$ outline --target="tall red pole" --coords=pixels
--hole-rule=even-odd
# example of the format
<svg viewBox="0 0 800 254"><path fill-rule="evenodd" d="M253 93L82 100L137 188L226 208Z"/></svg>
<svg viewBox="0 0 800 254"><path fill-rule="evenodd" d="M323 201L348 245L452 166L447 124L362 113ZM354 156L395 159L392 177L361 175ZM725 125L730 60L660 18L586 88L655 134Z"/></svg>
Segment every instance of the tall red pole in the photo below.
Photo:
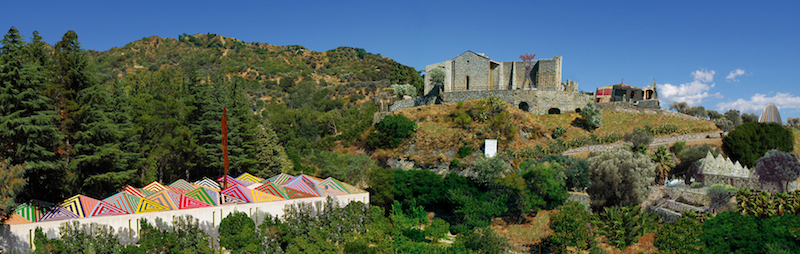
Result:
<svg viewBox="0 0 800 254"><path fill-rule="evenodd" d="M222 140L223 160L224 176L224 180L222 188L226 188L228 185L227 180L229 164L228 155L228 136L227 138L228 131L227 116L225 107L223 107L223 113L221 121L222 127Z"/></svg>

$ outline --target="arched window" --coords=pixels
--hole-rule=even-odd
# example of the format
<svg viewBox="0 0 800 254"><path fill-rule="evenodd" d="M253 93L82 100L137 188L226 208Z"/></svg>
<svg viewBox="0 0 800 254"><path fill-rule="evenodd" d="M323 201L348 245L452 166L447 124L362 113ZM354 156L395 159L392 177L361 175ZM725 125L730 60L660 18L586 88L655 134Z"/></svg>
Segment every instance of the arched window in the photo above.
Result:
<svg viewBox="0 0 800 254"><path fill-rule="evenodd" d="M548 110L548 114L559 114L561 113L559 108L552 108Z"/></svg>
<svg viewBox="0 0 800 254"><path fill-rule="evenodd" d="M529 111L529 104L526 102L521 102L519 105L519 109L524 111L527 112Z"/></svg>

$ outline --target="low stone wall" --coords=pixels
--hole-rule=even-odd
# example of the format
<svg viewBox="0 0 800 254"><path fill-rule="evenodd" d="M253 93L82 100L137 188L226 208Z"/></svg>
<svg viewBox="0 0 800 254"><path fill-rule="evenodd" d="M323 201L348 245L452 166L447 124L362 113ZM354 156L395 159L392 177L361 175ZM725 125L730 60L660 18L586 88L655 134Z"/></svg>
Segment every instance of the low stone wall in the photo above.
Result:
<svg viewBox="0 0 800 254"><path fill-rule="evenodd" d="M154 212L123 215L84 218L78 219L10 225L0 225L0 246L8 252L26 252L30 251L33 238L33 231L40 226L50 239L58 237L59 227L62 223L76 221L83 225L93 223L111 226L117 232L125 232L133 237L137 237L139 230L139 220L146 219L152 223L158 218L166 222L172 222L175 217L189 215L198 220L204 230L211 234L208 230L215 231L222 219L229 214L235 211L245 212L249 215L260 212L265 212L273 216L283 216L284 208L297 203L306 202L324 202L327 197L317 197L313 198L305 198L267 202L232 205L224 205L212 207ZM369 204L369 193L361 193L335 196L342 207L353 201L359 201Z"/></svg>
<svg viewBox="0 0 800 254"><path fill-rule="evenodd" d="M784 191L783 187L786 186L786 191L790 191L789 192L797 190L797 181L791 181L786 185L770 182L762 182L756 177L752 177L746 178L721 175L704 174L700 180L707 187L716 184L725 184L730 185L736 188L746 188L764 191L767 192L774 193L778 191Z"/></svg>
<svg viewBox="0 0 800 254"><path fill-rule="evenodd" d="M692 116L667 110L651 108L644 108L622 107L616 107L612 108L608 108L618 112L635 113L652 114L670 116L677 117L682 119L691 120L700 120L700 119Z"/></svg>
<svg viewBox="0 0 800 254"><path fill-rule="evenodd" d="M660 137L656 137L651 144L650 147L656 147L659 145L669 144L680 141L684 141L699 140L713 138L720 138L725 134L721 131L716 131L714 132L709 132L689 134L672 136ZM567 150L562 155L567 155L587 152L596 151L610 150L615 149L622 147L625 143L621 141L615 143L598 145L586 146Z"/></svg>
<svg viewBox="0 0 800 254"><path fill-rule="evenodd" d="M701 204L705 206L710 205L710 199L705 193L703 189L676 188L670 188L668 187L664 189L665 196L672 199L676 199L681 198L686 201L693 204Z"/></svg>
<svg viewBox="0 0 800 254"><path fill-rule="evenodd" d="M421 96L402 100L393 102L393 104L388 109L393 112L402 109L433 104L438 96L432 95L427 96Z"/></svg>

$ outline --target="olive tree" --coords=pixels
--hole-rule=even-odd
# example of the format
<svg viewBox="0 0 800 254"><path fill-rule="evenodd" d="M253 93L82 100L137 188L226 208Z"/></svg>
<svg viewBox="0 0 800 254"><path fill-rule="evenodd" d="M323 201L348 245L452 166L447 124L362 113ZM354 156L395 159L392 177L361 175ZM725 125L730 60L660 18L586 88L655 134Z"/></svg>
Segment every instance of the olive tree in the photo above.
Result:
<svg viewBox="0 0 800 254"><path fill-rule="evenodd" d="M589 171L592 184L587 190L593 205L598 207L637 205L644 201L649 193L649 188L654 184L655 178L655 164L649 156L640 153L636 153L623 149L619 149L612 151L591 152L587 160L590 164Z"/></svg>
<svg viewBox="0 0 800 254"><path fill-rule="evenodd" d="M800 177L800 164L795 156L789 153L774 149L773 149L768 151L765 155L757 160L755 165L756 172L762 181L774 182L780 184L785 191L787 182L792 181Z"/></svg>

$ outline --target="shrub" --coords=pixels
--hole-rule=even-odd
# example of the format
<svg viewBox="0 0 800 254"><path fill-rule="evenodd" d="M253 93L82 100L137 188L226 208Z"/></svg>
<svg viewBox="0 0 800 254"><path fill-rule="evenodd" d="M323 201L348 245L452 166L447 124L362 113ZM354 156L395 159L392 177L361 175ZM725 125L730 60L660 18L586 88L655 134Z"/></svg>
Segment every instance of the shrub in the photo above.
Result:
<svg viewBox="0 0 800 254"><path fill-rule="evenodd" d="M603 211L597 214L593 222L597 228L596 233L606 236L609 240L609 244L623 250L637 240L637 237L642 236L646 233L655 232L658 227L659 220L658 216L652 213L645 213L638 205L621 207L617 206L611 207L604 207Z"/></svg>
<svg viewBox="0 0 800 254"><path fill-rule="evenodd" d="M594 237L590 229L591 215L582 204L575 202L569 202L559 207L555 213L551 213L550 222L550 228L554 231L549 240L559 249L559 253L564 253L567 246L574 247L580 250L585 250L590 248L595 245Z"/></svg>
<svg viewBox="0 0 800 254"><path fill-rule="evenodd" d="M723 148L733 161L738 161L744 166L753 167L757 159L761 157L768 151L772 149L777 149L786 152L791 152L793 149L793 142L794 138L792 132L784 127L775 123L761 123L749 122L743 124L732 131L723 139Z"/></svg>
<svg viewBox="0 0 800 254"><path fill-rule="evenodd" d="M510 165L498 156L497 156L487 159L480 157L473 163L473 169L476 174L476 181L486 183L490 183L502 177L506 171L510 170Z"/></svg>
<svg viewBox="0 0 800 254"><path fill-rule="evenodd" d="M403 139L409 137L412 133L416 131L417 125L415 122L402 115L390 115L385 117L382 121L375 125L375 131L370 134L368 140L368 144L372 149L383 148L397 148Z"/></svg>
<svg viewBox="0 0 800 254"><path fill-rule="evenodd" d="M529 203L533 207L537 209L541 208L548 209L561 205L569 197L564 180L563 167L557 163L537 163L532 160L528 160L520 165L520 171L523 178L531 195Z"/></svg>
<svg viewBox="0 0 800 254"><path fill-rule="evenodd" d="M717 120L716 126L721 130L725 132L729 132L733 130L735 126L734 126L733 122L732 122L726 118L723 118L718 121Z"/></svg>
<svg viewBox="0 0 800 254"><path fill-rule="evenodd" d="M679 254L701 253L705 247L705 243L701 239L703 232L703 217L696 215L693 210L687 210L677 221L663 225L661 229L656 232L655 237L654 246L659 249L659 253Z"/></svg>
<svg viewBox="0 0 800 254"><path fill-rule="evenodd" d="M589 164L585 159L577 157L558 155L546 155L539 162L559 163L564 168L565 184L567 190L571 190L582 191L591 184L589 177Z"/></svg>
<svg viewBox="0 0 800 254"><path fill-rule="evenodd" d="M633 132L625 134L624 138L626 142L632 143L634 151L641 152L645 152L648 146L653 140L653 134L647 130L638 128L633 131Z"/></svg>
<svg viewBox="0 0 800 254"><path fill-rule="evenodd" d="M602 123L602 111L596 108L594 103L589 102L581 109L580 113L581 117L575 120L574 124L588 131L592 131L600 127Z"/></svg>
<svg viewBox="0 0 800 254"><path fill-rule="evenodd" d="M562 127L558 126L553 131L552 137L553 139L557 139L561 137L566 131L566 129Z"/></svg>
<svg viewBox="0 0 800 254"><path fill-rule="evenodd" d="M740 113L740 111L734 109L730 109L723 114L723 117L728 120L732 123L734 128L742 124L742 119Z"/></svg>
<svg viewBox="0 0 800 254"><path fill-rule="evenodd" d="M261 245L259 240L255 236L255 224L253 220L247 216L245 212L234 211L222 220L220 223L219 229L220 245L224 247L232 253L253 253L259 251Z"/></svg>
<svg viewBox="0 0 800 254"><path fill-rule="evenodd" d="M468 146L461 146L456 154L458 158L463 158L468 156L471 155L473 150L472 147Z"/></svg>
<svg viewBox="0 0 800 254"><path fill-rule="evenodd" d="M592 184L587 190L593 204L597 206L621 206L639 204L644 201L649 193L649 187L652 186L655 180L655 165L651 159L647 156L639 153L635 153L622 149L618 149L613 151L591 152L587 160L589 164L590 179Z"/></svg>
<svg viewBox="0 0 800 254"><path fill-rule="evenodd" d="M800 164L795 156L789 153L780 151L781 150L773 149L768 151L765 155L756 161L756 172L759 176L760 180L777 183L781 185L784 190L786 189L784 182L788 183L789 181L793 181L800 177Z"/></svg>
<svg viewBox="0 0 800 254"><path fill-rule="evenodd" d="M703 183L701 182L695 182L691 183L690 187L693 188L701 188L703 187Z"/></svg>
<svg viewBox="0 0 800 254"><path fill-rule="evenodd" d="M455 243L456 246L462 246L467 249L482 254L496 254L505 253L509 245L507 239L499 235L490 227L481 227L471 231L469 231L464 234L458 236Z"/></svg>
<svg viewBox="0 0 800 254"><path fill-rule="evenodd" d="M685 150L686 148L686 142L684 141L678 141L674 143L673 144L672 149L671 149L674 154L679 154Z"/></svg>
<svg viewBox="0 0 800 254"><path fill-rule="evenodd" d="M392 92L393 96L397 98L403 98L403 96L409 96L414 97L417 93L416 88L413 86L409 84L399 85L401 84L393 84L392 86L391 84Z"/></svg>
<svg viewBox="0 0 800 254"><path fill-rule="evenodd" d="M747 112L749 113L744 113L741 115L742 121L743 122L758 122L758 119L759 117L753 113L751 113Z"/></svg>
<svg viewBox="0 0 800 254"><path fill-rule="evenodd" d="M756 217L742 215L734 212L724 212L708 220L703 225L703 234L701 237L707 246L703 253L725 254L730 253L762 253L764 245L764 240L760 220Z"/></svg>
<svg viewBox="0 0 800 254"><path fill-rule="evenodd" d="M707 195L711 198L710 209L716 209L725 205L729 202L731 197L735 196L737 189L729 185L713 184L706 191Z"/></svg>

